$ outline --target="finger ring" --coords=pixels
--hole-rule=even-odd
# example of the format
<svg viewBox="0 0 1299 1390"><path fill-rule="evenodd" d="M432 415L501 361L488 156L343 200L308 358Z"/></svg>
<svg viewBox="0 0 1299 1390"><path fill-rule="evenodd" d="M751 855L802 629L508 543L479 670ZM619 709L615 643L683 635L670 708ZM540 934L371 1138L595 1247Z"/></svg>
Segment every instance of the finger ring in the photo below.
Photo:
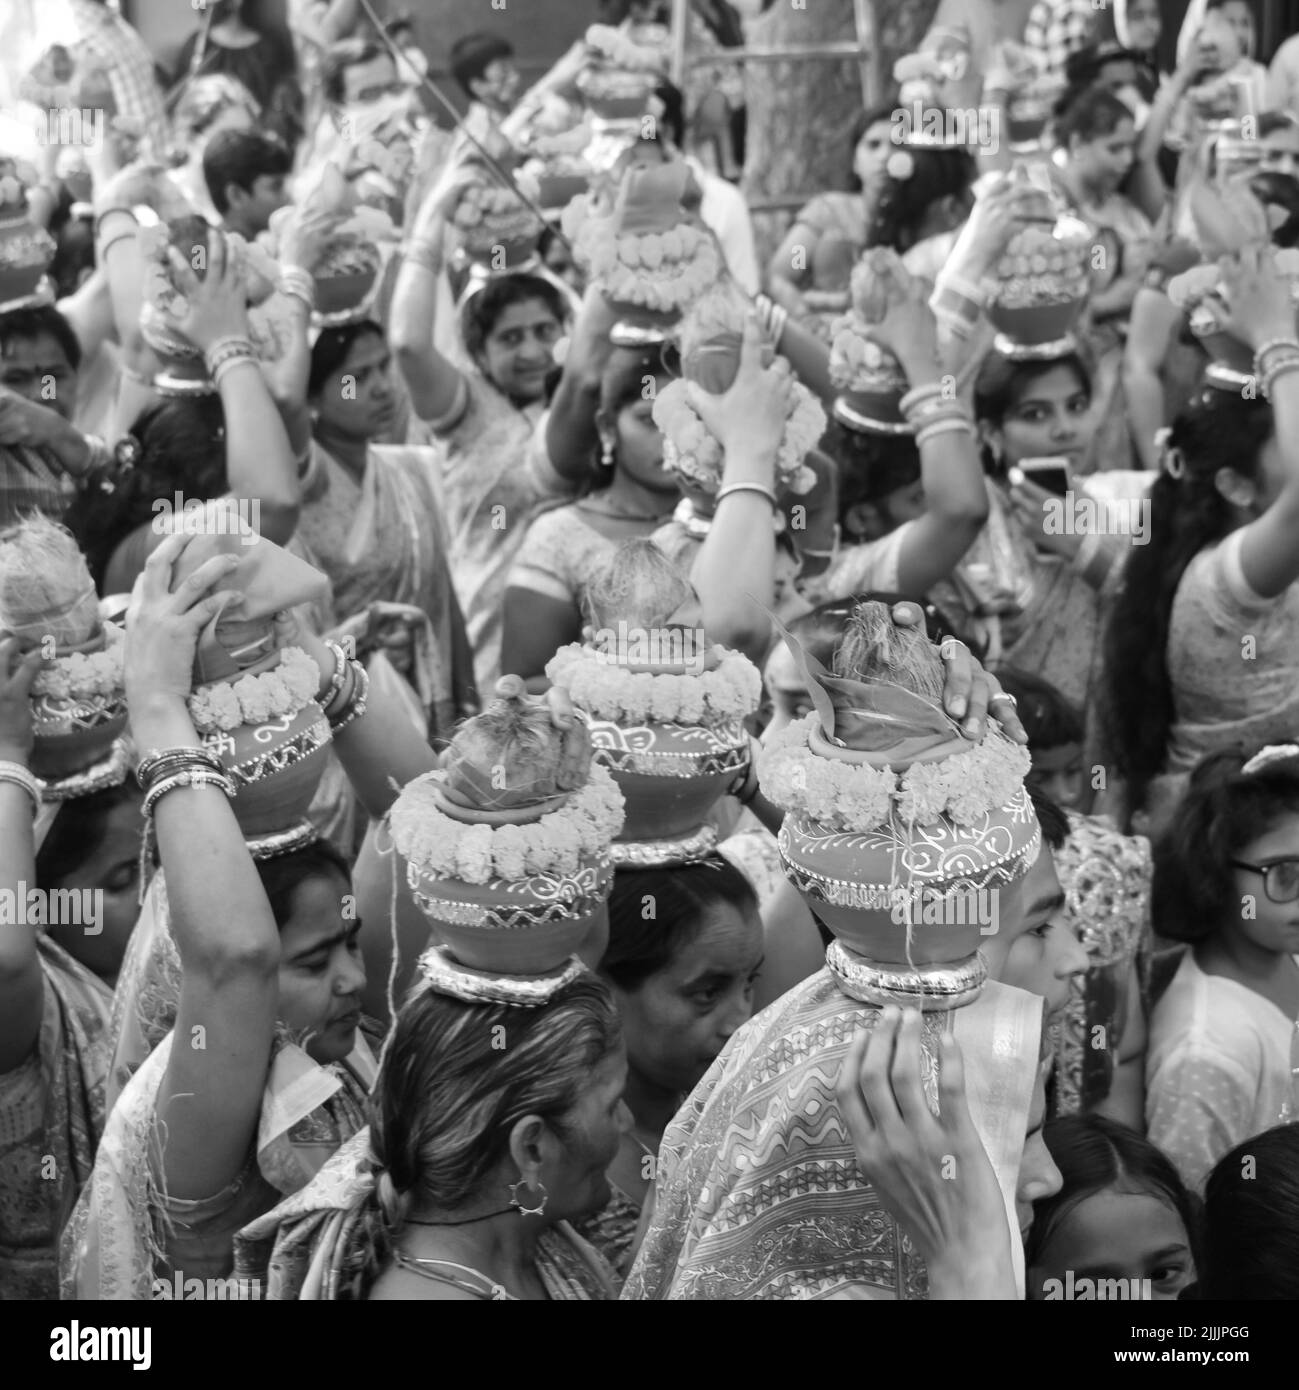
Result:
<svg viewBox="0 0 1299 1390"><path fill-rule="evenodd" d="M1001 701L1008 702L1012 708L1017 708L1017 699L1014 695L1004 692L999 692L988 701L989 708Z"/></svg>

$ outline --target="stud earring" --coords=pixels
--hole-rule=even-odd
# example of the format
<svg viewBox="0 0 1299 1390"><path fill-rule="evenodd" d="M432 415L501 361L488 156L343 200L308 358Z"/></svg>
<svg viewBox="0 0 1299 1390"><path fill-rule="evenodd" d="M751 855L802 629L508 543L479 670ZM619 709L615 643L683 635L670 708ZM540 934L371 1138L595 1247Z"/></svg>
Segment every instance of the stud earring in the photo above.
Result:
<svg viewBox="0 0 1299 1390"><path fill-rule="evenodd" d="M540 1215L544 1213L548 1195L545 1185L539 1182L535 1186L540 1195L540 1204L534 1208L523 1205L518 1196L518 1189L530 1186L526 1178L521 1178L518 1182L508 1185L511 1193L510 1206L519 1210L520 1216L535 1215Z"/></svg>

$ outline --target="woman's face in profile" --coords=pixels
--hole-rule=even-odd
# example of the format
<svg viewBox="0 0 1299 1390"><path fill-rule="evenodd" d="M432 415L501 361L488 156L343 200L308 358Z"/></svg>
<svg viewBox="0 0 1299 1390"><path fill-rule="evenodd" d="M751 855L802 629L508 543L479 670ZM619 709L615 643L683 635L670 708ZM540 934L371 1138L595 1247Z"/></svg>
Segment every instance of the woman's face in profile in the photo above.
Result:
<svg viewBox="0 0 1299 1390"><path fill-rule="evenodd" d="M853 156L853 171L860 183L864 192L868 192L881 176L889 156L893 152L894 146L890 138L890 124L886 119L872 123L858 142Z"/></svg>

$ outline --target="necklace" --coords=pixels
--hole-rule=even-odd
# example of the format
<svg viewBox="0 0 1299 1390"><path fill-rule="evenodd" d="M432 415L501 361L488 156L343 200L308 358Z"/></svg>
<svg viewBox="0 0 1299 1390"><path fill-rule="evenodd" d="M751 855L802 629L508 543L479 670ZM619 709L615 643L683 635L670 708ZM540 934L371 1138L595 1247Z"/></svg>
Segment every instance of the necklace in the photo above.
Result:
<svg viewBox="0 0 1299 1390"><path fill-rule="evenodd" d="M393 1257L396 1264L421 1277L463 1289L483 1299L493 1301L520 1301L504 1287L478 1270L451 1261L413 1257L394 1249ZM459 1276L455 1274L442 1274L435 1271L439 1268L460 1272ZM474 1283L477 1279L486 1285L486 1289Z"/></svg>
<svg viewBox="0 0 1299 1390"><path fill-rule="evenodd" d="M488 1220L500 1215L506 1214L513 1210L510 1206L488 1213L474 1217L455 1220L432 1220L412 1218L406 1218L406 1224L430 1227L449 1227L460 1226Z"/></svg>

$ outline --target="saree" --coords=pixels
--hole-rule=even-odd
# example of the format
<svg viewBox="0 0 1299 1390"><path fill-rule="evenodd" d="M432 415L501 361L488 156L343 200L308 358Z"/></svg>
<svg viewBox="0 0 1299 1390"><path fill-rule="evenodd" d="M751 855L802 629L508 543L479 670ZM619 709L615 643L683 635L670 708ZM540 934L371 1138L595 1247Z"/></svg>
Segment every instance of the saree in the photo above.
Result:
<svg viewBox="0 0 1299 1390"><path fill-rule="evenodd" d="M924 1298L928 1283L923 1261L858 1169L855 1150L834 1095L838 1072L856 1034L877 1021L880 1011L842 994L824 968L759 1014L736 1033L664 1133L651 1224L623 1291L623 1299L779 1300L817 1298L846 1292L878 1300ZM1013 1232L1015 1188L1039 1057L1041 999L991 981L976 1002L950 1015L928 1014L924 1019L922 1079L931 1108L937 1108L935 1047L949 1021L963 1047L970 1113L996 1173ZM1022 1297L1023 1248L1010 1241Z"/></svg>
<svg viewBox="0 0 1299 1390"><path fill-rule="evenodd" d="M235 1240L235 1277L248 1296L278 1301L343 1299L367 1260L363 1216L374 1186L368 1126L344 1143L307 1186L245 1227ZM613 1300L617 1295L612 1273L599 1254L564 1221L547 1229L538 1240L536 1268L552 1301Z"/></svg>
<svg viewBox="0 0 1299 1390"><path fill-rule="evenodd" d="M1101 675L1104 619L1107 603L1123 567L1116 557L1104 589L1099 592L1064 558L1039 552L1024 532L1000 486L988 480L989 519L971 549L949 577L932 586L928 596L968 639L985 647L984 661L993 670L1004 664L1035 673L1054 684L1085 717L1084 766L1102 761L1098 692ZM1125 536L1101 536L1102 546L1120 552L1128 546ZM1078 491L1091 495L1089 484L1080 482Z"/></svg>
<svg viewBox="0 0 1299 1390"><path fill-rule="evenodd" d="M155 1276L169 1270L169 1247L175 1232L167 1208L156 1108L175 1036L170 1032L131 1077L109 1117L92 1173L63 1236L60 1257L61 1297L103 1300L145 1300L153 1297ZM353 1052L343 1063L322 1067L282 1034L275 1038L250 1167L263 1184L286 1196L302 1188L318 1173L338 1147L362 1127L368 1093L378 1070L366 1039L359 1035Z"/></svg>
<svg viewBox="0 0 1299 1390"><path fill-rule="evenodd" d="M335 608L345 632L356 628L364 638L372 617L407 621L413 636L412 683L429 718L438 731L449 731L455 720L456 634L460 619L447 562L447 543L429 472L428 451L416 447L369 445L365 472L359 483L318 444L313 447L298 535L312 563L328 575L333 585Z"/></svg>
<svg viewBox="0 0 1299 1390"><path fill-rule="evenodd" d="M44 1005L36 1045L28 1061L0 1079L0 1301L58 1298L57 1255L59 1235L91 1170L105 1118L104 1083L108 1065L109 994L103 983L47 937L42 934L36 939L44 983Z"/></svg>

